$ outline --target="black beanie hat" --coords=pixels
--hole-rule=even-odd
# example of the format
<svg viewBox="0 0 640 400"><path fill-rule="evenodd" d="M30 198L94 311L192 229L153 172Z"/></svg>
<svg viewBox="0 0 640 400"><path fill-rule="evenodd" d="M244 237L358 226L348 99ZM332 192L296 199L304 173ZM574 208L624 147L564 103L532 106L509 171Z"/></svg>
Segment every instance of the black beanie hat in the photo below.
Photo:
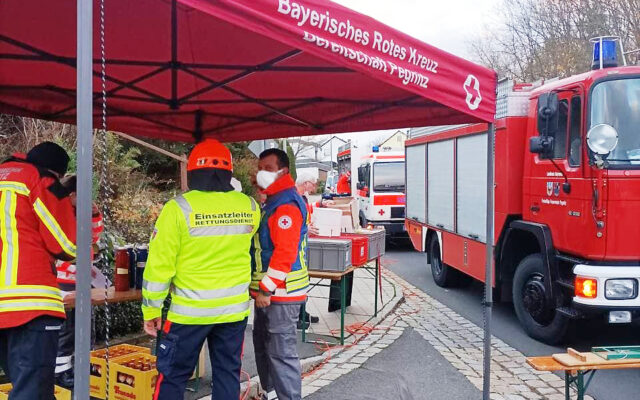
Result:
<svg viewBox="0 0 640 400"><path fill-rule="evenodd" d="M37 166L54 171L62 175L66 174L70 159L66 151L60 146L52 142L43 142L33 147L27 154L27 161Z"/></svg>

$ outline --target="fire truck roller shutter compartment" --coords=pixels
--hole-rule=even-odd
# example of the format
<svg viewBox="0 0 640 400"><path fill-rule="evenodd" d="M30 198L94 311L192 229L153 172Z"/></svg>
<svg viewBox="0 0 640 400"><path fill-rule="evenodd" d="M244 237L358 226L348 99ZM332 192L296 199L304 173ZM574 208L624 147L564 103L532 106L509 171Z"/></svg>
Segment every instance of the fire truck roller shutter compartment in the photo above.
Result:
<svg viewBox="0 0 640 400"><path fill-rule="evenodd" d="M418 145L406 148L407 159L407 165L409 168L408 160L411 160L410 173L406 174L406 217L426 224L426 145Z"/></svg>
<svg viewBox="0 0 640 400"><path fill-rule="evenodd" d="M454 230L454 144L454 140L445 140L447 141L429 143L428 148L427 163L428 167L427 186L428 208L427 213L429 225L450 231Z"/></svg>
<svg viewBox="0 0 640 400"><path fill-rule="evenodd" d="M487 208L486 186L487 182L487 133L458 138L456 146L457 156L456 164L457 192L457 233L478 241L486 242L486 218L478 218L479 215L485 215Z"/></svg>

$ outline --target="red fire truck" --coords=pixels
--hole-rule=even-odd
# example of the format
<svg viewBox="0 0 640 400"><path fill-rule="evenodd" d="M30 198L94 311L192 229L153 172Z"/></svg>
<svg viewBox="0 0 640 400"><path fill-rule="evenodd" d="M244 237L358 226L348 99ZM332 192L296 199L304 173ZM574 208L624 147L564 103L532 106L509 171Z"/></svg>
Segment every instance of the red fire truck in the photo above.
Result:
<svg viewBox="0 0 640 400"><path fill-rule="evenodd" d="M571 320L605 315L610 323L631 323L640 316L639 282L640 278L640 66L615 67L615 45L612 57L600 56L593 70L583 74L540 84L519 84L508 81L499 82L495 129L495 213L494 287L496 300L512 301L520 323L531 337L550 344L557 343L564 338ZM407 204L405 225L415 248L427 253L434 281L440 286L456 285L473 278L484 281L485 265L487 154L487 124L478 124L432 129L412 129L406 145L406 184ZM607 42L600 41L600 46L610 52Z"/></svg>

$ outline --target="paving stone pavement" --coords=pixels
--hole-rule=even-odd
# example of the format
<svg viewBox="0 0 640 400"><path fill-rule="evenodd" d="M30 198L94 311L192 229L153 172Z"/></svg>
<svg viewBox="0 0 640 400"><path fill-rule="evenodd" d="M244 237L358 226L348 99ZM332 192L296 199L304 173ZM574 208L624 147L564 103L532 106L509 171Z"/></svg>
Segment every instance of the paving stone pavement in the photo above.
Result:
<svg viewBox="0 0 640 400"><path fill-rule="evenodd" d="M308 396L339 378L358 368L371 357L386 348L402 335L405 328L410 327L416 331L454 367L468 379L473 385L482 391L483 355L483 329L477 326L391 272L384 270L385 276L404 292L405 302L401 304L391 313L368 335L359 340L355 345L340 349L332 349L330 358L303 379L303 397ZM558 376L549 372L536 371L527 365L523 354L494 336L492 344L491 385L491 399L500 400L518 400L537 399L564 400L564 381ZM594 400L589 396L585 396L585 400Z"/></svg>

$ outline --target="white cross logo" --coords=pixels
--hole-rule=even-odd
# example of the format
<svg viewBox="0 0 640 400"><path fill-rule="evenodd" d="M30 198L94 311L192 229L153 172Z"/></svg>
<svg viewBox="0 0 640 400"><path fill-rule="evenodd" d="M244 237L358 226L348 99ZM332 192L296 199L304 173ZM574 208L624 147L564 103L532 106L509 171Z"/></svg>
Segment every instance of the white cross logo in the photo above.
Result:
<svg viewBox="0 0 640 400"><path fill-rule="evenodd" d="M480 85L478 80L475 76L470 74L466 79L463 87L466 93L466 103L470 110L476 110L479 106L482 100L481 94L479 89Z"/></svg>

